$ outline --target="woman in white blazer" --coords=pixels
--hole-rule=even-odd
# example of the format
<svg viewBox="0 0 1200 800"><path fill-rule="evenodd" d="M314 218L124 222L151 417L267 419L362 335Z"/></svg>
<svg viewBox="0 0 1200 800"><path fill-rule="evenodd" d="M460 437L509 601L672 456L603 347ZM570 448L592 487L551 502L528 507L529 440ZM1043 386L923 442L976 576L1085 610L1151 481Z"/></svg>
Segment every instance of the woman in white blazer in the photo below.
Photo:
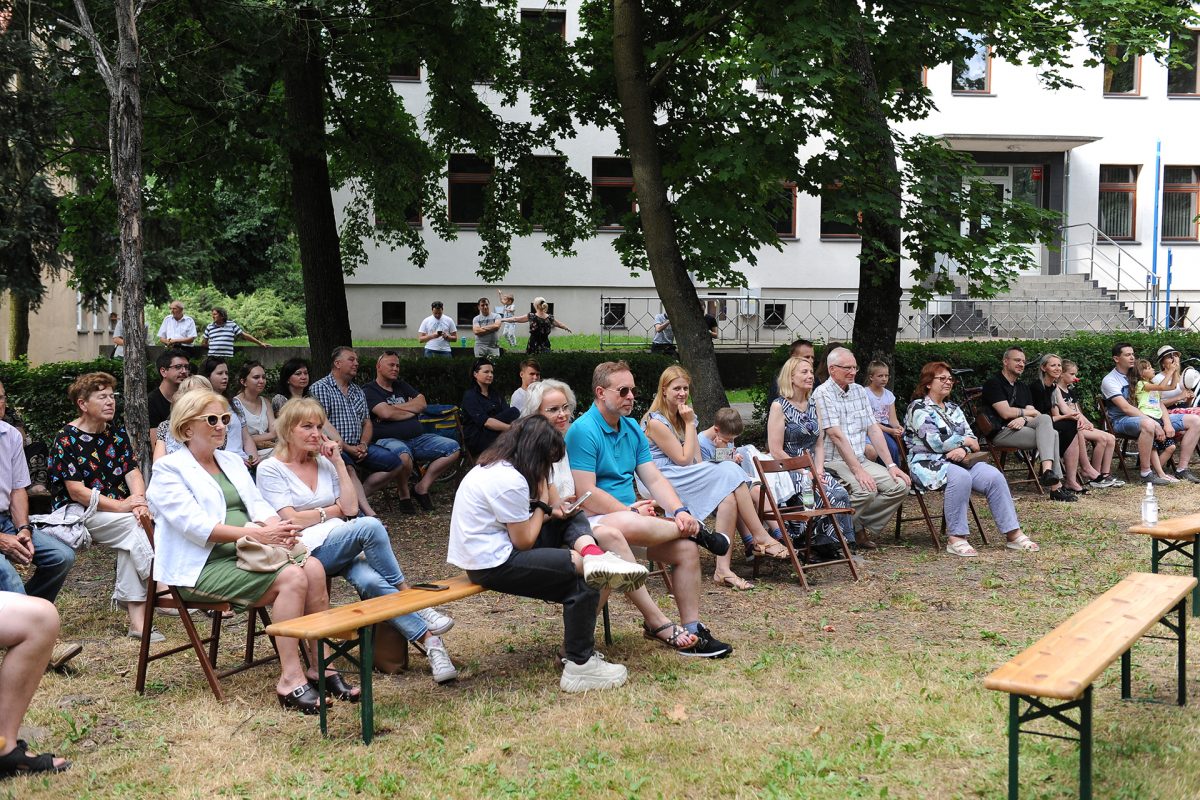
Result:
<svg viewBox="0 0 1200 800"><path fill-rule="evenodd" d="M147 497L157 525L154 573L157 580L177 587L185 598L199 602L228 602L237 610L271 604L276 620L286 620L329 608L325 572L319 561L310 558L284 566L274 572L251 572L238 567L235 541L246 536L263 543L291 548L298 538L297 525L281 520L263 499L239 455L218 449L224 441L231 411L228 402L214 391L194 390L175 401L170 418L171 435L187 446L157 461ZM307 676L301 664L296 640L276 638L282 670L276 688L281 706L315 714L319 706L315 668Z"/></svg>

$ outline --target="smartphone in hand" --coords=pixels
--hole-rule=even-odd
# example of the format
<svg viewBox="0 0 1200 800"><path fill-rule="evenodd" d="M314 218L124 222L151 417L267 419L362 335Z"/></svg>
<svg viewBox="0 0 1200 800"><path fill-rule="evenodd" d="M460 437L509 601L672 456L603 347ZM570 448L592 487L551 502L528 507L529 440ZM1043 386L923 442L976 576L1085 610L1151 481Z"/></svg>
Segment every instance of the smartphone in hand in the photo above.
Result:
<svg viewBox="0 0 1200 800"><path fill-rule="evenodd" d="M575 513L581 509L584 502L592 495L592 491L587 491L583 496L578 498L574 503L571 503L563 507L563 511L564 515L570 515Z"/></svg>

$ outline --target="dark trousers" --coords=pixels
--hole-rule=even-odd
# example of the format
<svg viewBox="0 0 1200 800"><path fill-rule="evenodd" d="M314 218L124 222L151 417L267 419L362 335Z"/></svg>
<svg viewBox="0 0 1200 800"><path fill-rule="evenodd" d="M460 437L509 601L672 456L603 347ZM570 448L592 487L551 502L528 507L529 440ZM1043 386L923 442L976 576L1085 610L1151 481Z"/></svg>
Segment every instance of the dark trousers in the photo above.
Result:
<svg viewBox="0 0 1200 800"><path fill-rule="evenodd" d="M1060 459L1064 457L1067 450L1075 440L1078 432L1078 424L1077 420L1068 418L1062 418L1053 422L1053 426L1059 435L1059 451Z"/></svg>
<svg viewBox="0 0 1200 800"><path fill-rule="evenodd" d="M472 581L490 590L557 603L563 605L564 639L564 651L567 658L577 664L586 663L593 655L595 644L594 634L599 603L599 592L585 584L582 576L576 573L569 551L558 548L536 547L523 551L514 549L507 561L499 566L482 570L468 570L468 575Z"/></svg>

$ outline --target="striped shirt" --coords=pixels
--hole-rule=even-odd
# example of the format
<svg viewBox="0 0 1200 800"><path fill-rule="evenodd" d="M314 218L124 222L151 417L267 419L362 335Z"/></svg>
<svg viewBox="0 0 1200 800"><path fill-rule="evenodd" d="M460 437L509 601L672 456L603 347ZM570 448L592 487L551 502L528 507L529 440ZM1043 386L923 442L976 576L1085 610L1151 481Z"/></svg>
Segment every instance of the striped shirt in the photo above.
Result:
<svg viewBox="0 0 1200 800"><path fill-rule="evenodd" d="M844 391L831 377L813 392L812 401L816 408L821 429L826 430L832 427L838 427L846 437L859 461L864 461L864 454L867 429L876 422L865 387L851 382ZM825 452L826 463L843 459L836 447L826 445Z"/></svg>
<svg viewBox="0 0 1200 800"><path fill-rule="evenodd" d="M332 425L346 445L356 445L361 442L363 425L369 414L369 409L362 387L356 384L349 384L344 393L332 375L328 375L312 384L309 391L310 395L319 402L324 409Z"/></svg>
<svg viewBox="0 0 1200 800"><path fill-rule="evenodd" d="M213 356L230 357L234 356L234 343L237 337L243 333L243 329L234 321L228 320L221 326L214 322L207 325L204 330L204 336L208 346L208 354Z"/></svg>

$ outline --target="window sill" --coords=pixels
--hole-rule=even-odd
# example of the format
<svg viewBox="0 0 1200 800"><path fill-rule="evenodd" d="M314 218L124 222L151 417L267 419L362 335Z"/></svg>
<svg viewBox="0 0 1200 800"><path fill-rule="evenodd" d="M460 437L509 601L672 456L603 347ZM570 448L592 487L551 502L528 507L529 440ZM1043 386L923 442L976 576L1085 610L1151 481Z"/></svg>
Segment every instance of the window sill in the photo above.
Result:
<svg viewBox="0 0 1200 800"><path fill-rule="evenodd" d="M1139 246L1143 243L1139 240L1129 239L1118 239L1114 237L1108 237L1113 241L1105 241L1097 240L1096 243L1099 246L1109 246L1113 245L1124 246Z"/></svg>
<svg viewBox="0 0 1200 800"><path fill-rule="evenodd" d="M861 236L820 236L820 242L841 243L857 243L861 244Z"/></svg>
<svg viewBox="0 0 1200 800"><path fill-rule="evenodd" d="M952 90L952 97L981 97L992 98L998 96L992 92L956 91Z"/></svg>
<svg viewBox="0 0 1200 800"><path fill-rule="evenodd" d="M390 82L399 83L408 83L413 84L420 83L421 79L420 76L405 76L391 75L387 77Z"/></svg>
<svg viewBox="0 0 1200 800"><path fill-rule="evenodd" d="M404 323L398 324L390 323L382 323L380 327L382 328L397 329L406 329L408 324Z"/></svg>
<svg viewBox="0 0 1200 800"><path fill-rule="evenodd" d="M1168 247L1183 246L1187 247L1192 246L1200 246L1200 241L1195 239L1181 240L1163 239L1160 245Z"/></svg>
<svg viewBox="0 0 1200 800"><path fill-rule="evenodd" d="M625 331L629 328L625 325L603 326L603 330L608 331Z"/></svg>
<svg viewBox="0 0 1200 800"><path fill-rule="evenodd" d="M1142 94L1124 93L1106 93L1102 96L1106 99L1142 100L1149 99L1147 95Z"/></svg>
<svg viewBox="0 0 1200 800"><path fill-rule="evenodd" d="M1188 93L1184 94L1168 94L1167 97L1170 100L1200 100L1200 93Z"/></svg>

